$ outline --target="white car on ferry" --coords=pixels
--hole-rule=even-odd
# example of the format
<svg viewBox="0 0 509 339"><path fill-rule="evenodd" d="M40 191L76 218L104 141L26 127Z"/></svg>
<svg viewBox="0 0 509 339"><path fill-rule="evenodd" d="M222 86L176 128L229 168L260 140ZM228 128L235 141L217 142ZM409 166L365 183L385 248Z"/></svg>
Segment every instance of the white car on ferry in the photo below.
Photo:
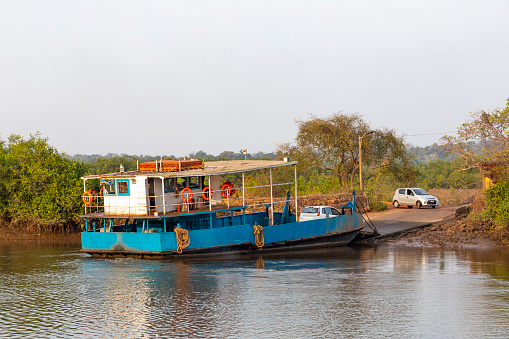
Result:
<svg viewBox="0 0 509 339"><path fill-rule="evenodd" d="M342 215L340 211L334 207L328 206L309 206L304 208L300 214L299 218L299 222L311 220L328 218L337 217Z"/></svg>

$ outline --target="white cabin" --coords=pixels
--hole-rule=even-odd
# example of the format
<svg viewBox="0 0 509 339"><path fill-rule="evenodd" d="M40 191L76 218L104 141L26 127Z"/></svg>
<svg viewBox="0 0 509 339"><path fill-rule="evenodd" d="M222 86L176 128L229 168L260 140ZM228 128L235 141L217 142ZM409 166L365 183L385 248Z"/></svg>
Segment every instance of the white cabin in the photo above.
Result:
<svg viewBox="0 0 509 339"><path fill-rule="evenodd" d="M161 172L157 171L147 172L136 171L94 175L83 177L85 193L87 195L86 180L99 179L101 190L98 200L103 202L97 206L88 203L84 200L86 206L91 209L85 213L98 212L103 208L104 215L119 216L133 216L162 215L171 212L205 208L219 205L224 201L229 199L228 190L221 178L221 174L232 173L242 173L258 169L285 166L289 165L289 162L277 161L251 160L226 161L208 162L198 169ZM161 165L155 165L156 170L164 167ZM210 188L212 192L212 198L208 195ZM241 193L243 197L244 189L240 186Z"/></svg>

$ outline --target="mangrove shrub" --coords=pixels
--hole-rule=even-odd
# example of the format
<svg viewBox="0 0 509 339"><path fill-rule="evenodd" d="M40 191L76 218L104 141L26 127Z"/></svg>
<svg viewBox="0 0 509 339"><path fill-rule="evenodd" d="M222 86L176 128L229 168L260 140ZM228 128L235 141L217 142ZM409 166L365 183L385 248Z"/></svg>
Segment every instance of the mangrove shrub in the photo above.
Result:
<svg viewBox="0 0 509 339"><path fill-rule="evenodd" d="M24 218L38 219L44 221L67 221L78 216L82 205L80 197L82 190L82 183L80 178L84 171L83 165L66 159L48 144L48 139L41 137L38 133L26 139L18 135L11 135L6 143L1 142L0 161L1 193L0 202L0 209L1 217L8 220Z"/></svg>
<svg viewBox="0 0 509 339"><path fill-rule="evenodd" d="M509 226L509 178L504 178L506 179L496 184L491 187L486 192L486 202L487 200L486 209L487 215L494 220L496 225L500 226L505 227Z"/></svg>

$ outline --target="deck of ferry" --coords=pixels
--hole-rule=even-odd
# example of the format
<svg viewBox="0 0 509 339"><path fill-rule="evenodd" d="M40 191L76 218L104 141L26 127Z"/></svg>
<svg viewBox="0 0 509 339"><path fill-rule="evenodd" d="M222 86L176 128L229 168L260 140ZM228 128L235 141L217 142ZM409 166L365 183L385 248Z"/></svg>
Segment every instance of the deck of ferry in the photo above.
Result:
<svg viewBox="0 0 509 339"><path fill-rule="evenodd" d="M186 215L197 215L208 214L212 212L238 212L244 210L249 206L233 206L229 208L225 206L218 205L218 206L209 207L178 212L177 211L164 213L166 214L152 212L151 214L147 215L106 215L104 211L85 214L79 216L82 218L119 219L158 219L176 217Z"/></svg>

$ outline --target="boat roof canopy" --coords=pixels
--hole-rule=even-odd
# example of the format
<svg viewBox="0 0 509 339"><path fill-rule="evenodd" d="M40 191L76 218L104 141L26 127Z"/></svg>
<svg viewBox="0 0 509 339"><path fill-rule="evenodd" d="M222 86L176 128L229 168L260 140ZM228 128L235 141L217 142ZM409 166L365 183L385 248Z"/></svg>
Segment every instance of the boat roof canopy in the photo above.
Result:
<svg viewBox="0 0 509 339"><path fill-rule="evenodd" d="M290 162L270 160L230 160L226 161L214 161L204 162L204 169L199 169L170 172L151 172L131 171L94 175L88 175L81 178L85 180L90 179L113 178L133 178L139 176L164 178L181 177L204 176L208 176L221 175L231 173L238 173L264 169L280 167L292 165L296 165L298 162Z"/></svg>

